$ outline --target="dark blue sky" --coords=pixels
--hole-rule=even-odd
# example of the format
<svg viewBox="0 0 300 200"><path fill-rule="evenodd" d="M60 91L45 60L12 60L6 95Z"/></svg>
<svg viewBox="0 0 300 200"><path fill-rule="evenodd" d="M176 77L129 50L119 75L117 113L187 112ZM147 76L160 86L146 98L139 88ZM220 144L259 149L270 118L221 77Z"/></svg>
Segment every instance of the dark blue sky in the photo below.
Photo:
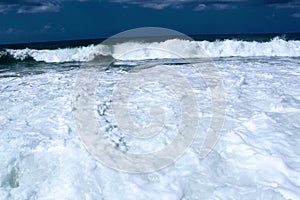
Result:
<svg viewBox="0 0 300 200"><path fill-rule="evenodd" d="M109 37L121 31L134 28L148 26L171 28L186 34L224 34L247 33L277 33L300 32L300 0L191 0L106 0L0 0L0 44L9 43L79 39L98 38Z"/></svg>

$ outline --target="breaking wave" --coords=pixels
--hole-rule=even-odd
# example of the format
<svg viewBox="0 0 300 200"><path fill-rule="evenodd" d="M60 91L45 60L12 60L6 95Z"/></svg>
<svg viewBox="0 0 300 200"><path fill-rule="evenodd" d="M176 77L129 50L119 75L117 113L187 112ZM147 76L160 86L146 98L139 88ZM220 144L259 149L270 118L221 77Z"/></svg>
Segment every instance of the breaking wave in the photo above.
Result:
<svg viewBox="0 0 300 200"><path fill-rule="evenodd" d="M300 57L300 41L293 40L287 41L277 37L267 42L231 40L215 41L211 42L207 41L192 41L176 39L166 40L168 41L147 43L139 42L127 42L111 45L96 44L83 47L66 48L50 50L46 49L42 50L30 49L29 48L16 50L17 49L7 49L0 52L0 62L14 60L23 61L28 59L38 61L50 63L71 62L82 62L91 61L102 56L112 57L118 60L137 60L179 58L187 58L216 57L259 57L263 56L272 57ZM180 55L175 55L171 50L176 50L175 52L180 53ZM171 51L161 51L164 49L168 49Z"/></svg>

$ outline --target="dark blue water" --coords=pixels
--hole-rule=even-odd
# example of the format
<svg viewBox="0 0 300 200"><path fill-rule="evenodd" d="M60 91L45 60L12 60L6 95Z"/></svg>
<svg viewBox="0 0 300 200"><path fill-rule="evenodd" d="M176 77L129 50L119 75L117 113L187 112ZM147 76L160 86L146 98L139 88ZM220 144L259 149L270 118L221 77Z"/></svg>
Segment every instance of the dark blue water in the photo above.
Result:
<svg viewBox="0 0 300 200"><path fill-rule="evenodd" d="M288 41L289 40L300 40L300 33L283 33L279 34L238 34L222 35L218 34L214 35L190 35L191 38L197 41L201 41L205 40L210 42L218 40L236 40L249 41L266 42L271 40L276 37L278 37ZM99 38L101 39L78 40L59 41L45 42L30 43L14 44L10 44L0 45L0 49L4 49L8 48L15 49L22 49L26 48L37 49L50 49L65 48L69 48L81 46L87 46L93 44L98 44L104 41L107 38ZM140 40L151 42L152 41L163 41L167 39L173 38L177 38L177 36L172 36L168 37L164 37L144 38L140 38Z"/></svg>

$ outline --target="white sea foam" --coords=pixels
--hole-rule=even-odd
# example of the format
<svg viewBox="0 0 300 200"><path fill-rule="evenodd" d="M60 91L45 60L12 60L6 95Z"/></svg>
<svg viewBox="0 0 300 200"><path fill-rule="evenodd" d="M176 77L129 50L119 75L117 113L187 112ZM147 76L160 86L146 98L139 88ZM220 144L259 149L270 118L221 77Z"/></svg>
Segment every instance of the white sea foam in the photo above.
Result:
<svg viewBox="0 0 300 200"><path fill-rule="evenodd" d="M265 42L229 40L209 42L210 41L191 41L175 39L169 40L162 42L145 43L139 42L129 42L117 44L110 46L101 45L101 44L82 47L48 50L23 49L19 50L7 49L6 51L16 59L21 60L30 57L37 61L52 62L90 61L99 56L111 56L119 60L139 60L152 59L175 58L196 58L209 56L212 57L236 57L234 56L245 57L275 56L280 57L300 57L300 41L286 41L279 38L275 38L268 42ZM180 55L176 55L172 52L172 48L177 50L175 51L180 53ZM161 49L169 49L169 52L161 51Z"/></svg>
<svg viewBox="0 0 300 200"><path fill-rule="evenodd" d="M0 78L0 199L123 199L127 200L138 199L169 199L173 200L202 199L300 199L300 147L300 111L299 58L258 59L220 59L215 62L223 77L227 101L226 119L220 140L214 150L203 160L199 159L197 152L201 144L197 138L189 150L172 165L160 171L148 174L131 174L123 173L107 168L92 158L83 147L77 135L72 114L72 98L73 86L78 72L77 69L61 71L54 69L41 73L23 76ZM95 97L98 108L106 109L104 117L99 116L100 122L110 120L109 108L105 102L109 102L114 85L126 71L116 67L103 72L98 93ZM204 98L199 98L202 116L199 131L205 131L210 121L207 117L206 106L210 103ZM174 65L189 77L196 87L197 94L204 94L200 92L199 79L184 66ZM162 94L140 96L141 103L157 98L167 105L172 102ZM160 145L165 141L157 140L145 147L142 142L125 139L127 145L147 148ZM138 120L146 121L146 117L140 113L134 113ZM146 104L140 104L142 111ZM42 69L43 63L37 63Z"/></svg>
<svg viewBox="0 0 300 200"><path fill-rule="evenodd" d="M28 49L28 48L20 50L15 50L11 49L5 50L16 59L19 60L23 60L27 58L32 58L36 61L42 61L50 63L55 62L60 63L58 62L88 61L92 60L96 56L100 55L107 56L111 55L111 52L109 47L108 46L100 45L91 45L86 47L68 48L63 49L47 50L42 50Z"/></svg>

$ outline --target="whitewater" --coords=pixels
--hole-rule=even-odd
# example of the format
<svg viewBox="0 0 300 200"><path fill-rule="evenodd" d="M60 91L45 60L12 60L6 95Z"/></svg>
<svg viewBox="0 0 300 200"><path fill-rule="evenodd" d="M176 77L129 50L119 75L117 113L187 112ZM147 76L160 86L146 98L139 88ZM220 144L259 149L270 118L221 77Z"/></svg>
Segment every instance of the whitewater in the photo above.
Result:
<svg viewBox="0 0 300 200"><path fill-rule="evenodd" d="M86 47L64 48L51 50L47 49L39 50L27 48L19 50L13 49L7 49L1 52L0 53L0 57L9 56L17 60L24 60L30 58L34 59L36 61L41 61L49 63L54 62L60 63L58 62L90 61L94 59L98 56L109 56L119 60L139 60L152 59L177 58L167 52L158 54L148 50L152 48L158 48L176 49L183 58L198 58L202 50L203 50L207 53L209 57L258 57L262 56L273 57L300 57L300 41L286 41L278 37L277 37L268 42L264 42L231 40L216 41L212 42L206 41L190 41L177 39L173 39L162 42L154 42L150 43L140 42L127 42L119 44L109 45L101 45L103 44L84 46ZM123 54L134 49L142 49L138 55L122 57Z"/></svg>
<svg viewBox="0 0 300 200"><path fill-rule="evenodd" d="M110 45L100 44L52 49L46 47L41 49L27 48L20 49L6 48L0 51L0 199L18 200L29 199L127 199L155 199L179 200L202 199L300 199L300 45L300 41L277 37L265 42L230 39L210 41L189 41L181 39L172 39L155 42L131 41ZM205 83L191 67L187 60L196 65L214 64L221 76L226 98L226 107L223 126L216 144L210 153L203 158L199 158L199 147L202 141L201 135L194 138L193 142L184 154L167 167L148 173L127 173L112 169L97 160L86 148L77 131L74 113L74 92L79 74L84 66L97 72L100 78L95 91L95 116L103 128L105 136L114 147L129 153L146 153L162 149L175 138L180 104L173 99L173 92L163 91L156 85L138 89L131 100L132 109L130 113L138 124L146 124L151 121L148 107L158 105L162 106L169 110L166 116L167 122L161 134L147 140L130 137L120 131L114 119L112 108L112 97L114 89L123 76L133 72L167 67L177 72L186 78L197 98L201 119L198 129L199 133L206 132L212 117L210 91ZM176 49L180 56L169 52L156 51L163 49Z"/></svg>

